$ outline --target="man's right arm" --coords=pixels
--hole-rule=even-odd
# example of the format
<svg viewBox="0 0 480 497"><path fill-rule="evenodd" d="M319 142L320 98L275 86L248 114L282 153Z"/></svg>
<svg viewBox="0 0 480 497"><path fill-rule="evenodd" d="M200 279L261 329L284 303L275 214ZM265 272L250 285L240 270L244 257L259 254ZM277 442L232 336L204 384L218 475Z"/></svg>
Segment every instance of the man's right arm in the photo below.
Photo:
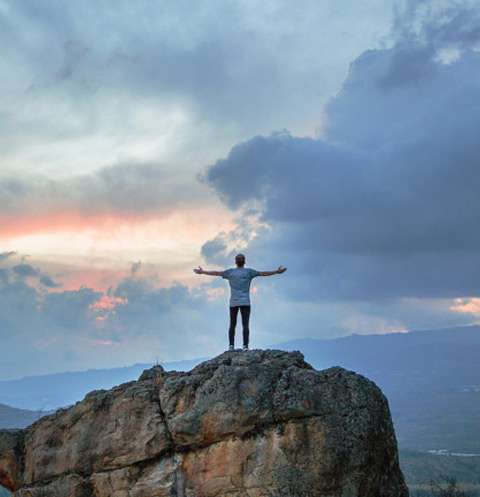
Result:
<svg viewBox="0 0 480 497"><path fill-rule="evenodd" d="M194 269L194 272L197 274L202 274L210 276L222 276L222 273L218 271L207 271L203 270L199 265L199 267Z"/></svg>
<svg viewBox="0 0 480 497"><path fill-rule="evenodd" d="M273 271L261 271L259 274L259 276L269 276L277 274L281 274L285 272L287 268L283 268L281 265L277 270Z"/></svg>

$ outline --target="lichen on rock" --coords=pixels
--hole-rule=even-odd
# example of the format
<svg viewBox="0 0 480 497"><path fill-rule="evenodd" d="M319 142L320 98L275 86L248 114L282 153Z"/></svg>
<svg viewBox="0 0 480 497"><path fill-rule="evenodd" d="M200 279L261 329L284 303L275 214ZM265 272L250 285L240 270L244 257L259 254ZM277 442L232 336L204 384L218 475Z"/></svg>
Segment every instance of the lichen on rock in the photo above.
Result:
<svg viewBox="0 0 480 497"><path fill-rule="evenodd" d="M104 391L92 392L76 405L41 419L24 430L0 431L0 483L19 497L321 497L408 497L408 491L399 467L396 441L387 401L379 389L366 378L338 367L317 371L307 364L300 353L274 350L229 351L187 372L165 372L159 365L144 372L138 380Z"/></svg>

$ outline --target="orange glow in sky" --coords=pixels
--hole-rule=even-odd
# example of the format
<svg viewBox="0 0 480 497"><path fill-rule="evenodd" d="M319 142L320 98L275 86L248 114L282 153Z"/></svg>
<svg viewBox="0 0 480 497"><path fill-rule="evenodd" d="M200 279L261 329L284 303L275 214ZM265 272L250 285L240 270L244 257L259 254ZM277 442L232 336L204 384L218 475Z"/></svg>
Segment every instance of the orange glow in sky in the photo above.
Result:
<svg viewBox="0 0 480 497"><path fill-rule="evenodd" d="M128 299L125 299L117 297L112 297L105 295L100 300L95 302L88 307L96 315L95 319L98 321L105 321L111 315L116 313L115 308L119 305L125 305L128 303Z"/></svg>
<svg viewBox="0 0 480 497"><path fill-rule="evenodd" d="M111 297L104 295L101 300L94 303L88 307L95 312L99 312L103 310L110 310L115 308L119 304L128 304L128 299L121 298L117 297Z"/></svg>
<svg viewBox="0 0 480 497"><path fill-rule="evenodd" d="M463 313L470 313L475 314L480 312L480 298L473 298L465 299L459 298L454 300L454 305L450 306L449 309L455 311Z"/></svg>
<svg viewBox="0 0 480 497"><path fill-rule="evenodd" d="M28 250L34 249L35 253L47 252L52 249L56 252L83 253L94 250L110 250L158 247L173 248L178 244L201 243L214 236L222 229L227 230L231 228L233 215L227 209L214 205L196 208L188 207L173 209L156 216L124 215L120 213L104 213L96 215L86 215L73 211L69 212L65 211L45 213L27 217L13 217L1 219L0 241L7 249ZM77 242L72 247L72 241Z"/></svg>
<svg viewBox="0 0 480 497"><path fill-rule="evenodd" d="M119 214L82 215L77 212L55 212L40 214L31 218L12 218L2 221L0 240L3 251L14 251L20 254L28 254L27 263L43 268L57 282L62 283L61 290L73 290L84 286L104 291L129 275L133 264L141 262L141 275L158 274L163 287L177 281L191 286L196 280L191 269L201 262L200 248L208 240L213 238L221 231L228 231L234 226L233 213L218 205L207 205L200 207L184 207L164 212L161 216L123 216Z"/></svg>

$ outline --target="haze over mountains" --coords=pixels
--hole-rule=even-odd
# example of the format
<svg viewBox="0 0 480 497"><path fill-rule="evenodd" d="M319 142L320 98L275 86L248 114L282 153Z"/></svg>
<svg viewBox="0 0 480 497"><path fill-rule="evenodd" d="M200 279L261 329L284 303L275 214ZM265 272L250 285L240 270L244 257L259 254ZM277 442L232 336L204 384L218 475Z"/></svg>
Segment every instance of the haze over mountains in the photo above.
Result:
<svg viewBox="0 0 480 497"><path fill-rule="evenodd" d="M0 403L0 428L4 428L8 429L22 427L27 426L35 422L41 417L47 413L43 411L35 411L23 409L14 408Z"/></svg>
<svg viewBox="0 0 480 497"><path fill-rule="evenodd" d="M475 384L480 385L480 365L478 352L480 345L480 326L471 326L430 331L412 331L408 333L396 333L381 335L355 335L329 340L301 339L279 344L277 347L288 350L297 349L302 351L307 359L317 368L328 367L334 363L340 364L345 368L359 371L378 382L385 389L392 394L399 389L403 391L406 387L415 389L450 388L467 387Z"/></svg>
<svg viewBox="0 0 480 497"><path fill-rule="evenodd" d="M47 411L71 405L80 400L90 391L102 389L108 389L115 385L137 379L144 370L153 367L153 363L143 364L139 363L127 367L108 369L92 369L84 371L59 373L39 376L30 376L20 379L0 382L0 403L18 408L39 411ZM167 371L174 370L189 370L205 359L198 359L167 363L161 364Z"/></svg>
<svg viewBox="0 0 480 497"><path fill-rule="evenodd" d="M478 423L480 416L480 325L440 330L365 336L355 335L332 340L297 340L277 345L286 350L302 350L307 361L317 368L323 368L335 364L362 373L380 386L389 401L400 447L418 450L444 450L463 453L480 453L480 429Z"/></svg>
<svg viewBox="0 0 480 497"><path fill-rule="evenodd" d="M285 350L299 350L303 352L307 361L319 370L336 365L361 373L376 382L387 396L390 404L400 447L419 450L446 450L454 452L480 453L480 430L478 426L480 410L480 325L431 331L418 331L381 335L354 335L331 340L300 339L273 346ZM130 367L30 377L14 381L0 382L0 403L20 408L36 410L48 410L75 403L91 390L104 388L135 379L152 364L137 364ZM164 364L165 369L189 370L203 359Z"/></svg>

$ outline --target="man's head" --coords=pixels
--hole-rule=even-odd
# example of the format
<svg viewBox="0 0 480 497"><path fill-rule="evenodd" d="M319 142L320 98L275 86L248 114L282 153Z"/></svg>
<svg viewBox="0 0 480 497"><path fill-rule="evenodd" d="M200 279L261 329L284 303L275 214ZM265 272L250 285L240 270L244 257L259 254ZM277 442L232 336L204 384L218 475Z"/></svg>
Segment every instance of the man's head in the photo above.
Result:
<svg viewBox="0 0 480 497"><path fill-rule="evenodd" d="M242 267L245 265L246 259L244 254L237 254L235 257L235 263L237 266L238 267Z"/></svg>

